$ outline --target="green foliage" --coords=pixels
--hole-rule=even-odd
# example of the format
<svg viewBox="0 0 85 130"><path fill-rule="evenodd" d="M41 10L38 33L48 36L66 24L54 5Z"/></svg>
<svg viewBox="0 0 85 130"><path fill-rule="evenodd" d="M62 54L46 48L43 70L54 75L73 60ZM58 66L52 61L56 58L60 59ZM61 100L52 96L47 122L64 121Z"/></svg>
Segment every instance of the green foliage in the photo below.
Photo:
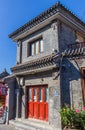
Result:
<svg viewBox="0 0 85 130"><path fill-rule="evenodd" d="M69 106L65 106L65 107L60 109L61 120L62 120L63 125L71 128L77 128L83 130L85 130L85 108L82 108L84 109L80 111L77 109L72 108L72 110Z"/></svg>

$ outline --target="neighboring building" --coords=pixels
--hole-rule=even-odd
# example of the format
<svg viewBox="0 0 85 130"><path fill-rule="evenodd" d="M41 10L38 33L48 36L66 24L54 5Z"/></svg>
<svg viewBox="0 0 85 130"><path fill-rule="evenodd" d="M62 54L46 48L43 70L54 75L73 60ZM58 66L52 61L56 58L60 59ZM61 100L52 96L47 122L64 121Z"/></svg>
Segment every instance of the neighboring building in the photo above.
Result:
<svg viewBox="0 0 85 130"><path fill-rule="evenodd" d="M17 64L11 69L14 76L15 75L18 84L19 90L16 91L17 95L16 119L16 120L24 123L28 123L28 129L32 129L33 126L37 130L57 130L61 129L61 120L59 112L61 106L65 104L69 104L77 108L81 108L85 102L85 58L84 60L85 52L85 23L83 22L70 11L61 4L59 2L32 20L27 23L23 26L8 36L11 38L17 43Z"/></svg>
<svg viewBox="0 0 85 130"><path fill-rule="evenodd" d="M8 89L6 85L5 84L4 78L8 76L9 74L6 70L5 68L4 70L1 74L0 72L0 124L2 124L6 122L6 114L4 113L8 113L6 111L6 103L7 91Z"/></svg>
<svg viewBox="0 0 85 130"><path fill-rule="evenodd" d="M0 72L0 104L3 97L4 98L5 106L6 108L7 106L8 117L6 116L7 114L5 114L5 117L1 119L3 119L2 121L0 118L0 123L5 123L5 120L7 123L9 119L11 119L15 118L16 109L15 105L16 107L16 95L15 91L17 88L17 83L14 75L10 75L5 68L4 70L1 74ZM8 95L6 95L2 97L3 93L5 93L6 91L4 90L4 86L8 87L7 88L7 94ZM3 115L4 117L4 112Z"/></svg>
<svg viewBox="0 0 85 130"><path fill-rule="evenodd" d="M9 75L9 74L5 68L4 70L1 74L0 72L0 80L1 80L7 76Z"/></svg>
<svg viewBox="0 0 85 130"><path fill-rule="evenodd" d="M11 74L11 75L8 76L4 78L5 85L8 87L7 97L6 101L6 105L8 110L8 115L6 121L8 124L9 120L10 120L15 118L16 112L16 93L15 92L17 88L17 84L15 76Z"/></svg>

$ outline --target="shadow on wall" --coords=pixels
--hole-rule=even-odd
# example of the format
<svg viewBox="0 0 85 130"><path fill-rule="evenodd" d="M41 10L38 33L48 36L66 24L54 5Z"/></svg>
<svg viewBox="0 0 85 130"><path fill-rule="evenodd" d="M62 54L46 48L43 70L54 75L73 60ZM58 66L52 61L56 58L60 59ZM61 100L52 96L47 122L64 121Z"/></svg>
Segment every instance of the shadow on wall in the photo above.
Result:
<svg viewBox="0 0 85 130"><path fill-rule="evenodd" d="M63 59L63 66L61 72L60 80L61 82L60 81L61 91L61 102L63 107L66 103L67 104L71 105L71 100L72 96L71 89L71 85L70 85L73 80L79 81L78 80L80 77L80 72L78 68L79 67L77 67L73 64L67 59L65 59L67 58ZM79 86L74 86L77 87Z"/></svg>

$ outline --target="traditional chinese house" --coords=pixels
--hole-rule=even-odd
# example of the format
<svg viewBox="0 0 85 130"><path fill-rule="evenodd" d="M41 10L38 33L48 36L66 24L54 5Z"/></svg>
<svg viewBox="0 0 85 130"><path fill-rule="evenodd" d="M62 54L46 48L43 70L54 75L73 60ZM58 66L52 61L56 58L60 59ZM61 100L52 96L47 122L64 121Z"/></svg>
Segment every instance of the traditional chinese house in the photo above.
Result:
<svg viewBox="0 0 85 130"><path fill-rule="evenodd" d="M62 107L65 103L77 108L81 108L85 101L85 45L85 23L82 21L70 11L61 4L59 2L53 6L21 27L8 36L17 44L17 58L16 65L11 68L13 75L15 75L18 84L18 88L16 91L17 96L16 113L15 123L17 127L33 130L57 130L61 129L61 120L59 112L61 105Z"/></svg>
<svg viewBox="0 0 85 130"><path fill-rule="evenodd" d="M3 117L4 111L6 107L6 97L7 97L7 91L8 91L8 89L7 86L5 85L5 82L4 79L7 76L10 74L7 72L5 68L4 71L2 73L0 73L0 118L2 118ZM4 121L0 121L1 124L3 122L4 123L5 120ZM5 118L6 119L6 118Z"/></svg>
<svg viewBox="0 0 85 130"><path fill-rule="evenodd" d="M9 74L5 68L4 71L0 73L0 81L4 82L3 81L3 77L4 78L9 75Z"/></svg>
<svg viewBox="0 0 85 130"><path fill-rule="evenodd" d="M7 86L5 86L3 81L0 81L0 118L3 117L3 114L6 107L6 103L7 91Z"/></svg>

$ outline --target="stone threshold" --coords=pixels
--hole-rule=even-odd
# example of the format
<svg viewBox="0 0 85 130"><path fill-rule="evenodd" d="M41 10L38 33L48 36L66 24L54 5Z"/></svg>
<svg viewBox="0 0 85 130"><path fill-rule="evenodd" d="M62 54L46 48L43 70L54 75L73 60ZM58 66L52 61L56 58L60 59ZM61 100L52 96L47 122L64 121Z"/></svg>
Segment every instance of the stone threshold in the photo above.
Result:
<svg viewBox="0 0 85 130"><path fill-rule="evenodd" d="M10 124L14 125L16 129L17 130L53 130L53 127L48 123L50 122L40 121L42 120L30 119L18 119L14 120L10 120L9 123Z"/></svg>

